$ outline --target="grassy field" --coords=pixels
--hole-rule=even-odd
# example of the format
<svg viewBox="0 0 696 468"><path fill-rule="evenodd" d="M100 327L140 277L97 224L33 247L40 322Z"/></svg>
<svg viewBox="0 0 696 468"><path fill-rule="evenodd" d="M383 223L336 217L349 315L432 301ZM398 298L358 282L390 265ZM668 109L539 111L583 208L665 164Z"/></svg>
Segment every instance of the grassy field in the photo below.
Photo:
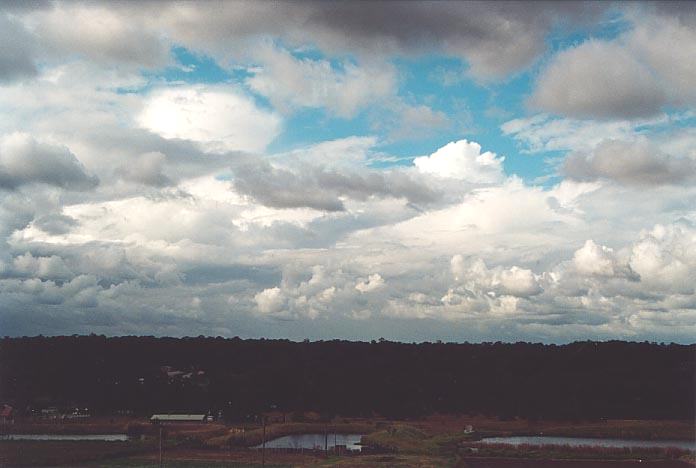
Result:
<svg viewBox="0 0 696 468"><path fill-rule="evenodd" d="M88 461L100 461L117 458L121 458L151 451L155 445L151 442L128 442L74 441L1 441L0 446L0 466L73 466Z"/></svg>

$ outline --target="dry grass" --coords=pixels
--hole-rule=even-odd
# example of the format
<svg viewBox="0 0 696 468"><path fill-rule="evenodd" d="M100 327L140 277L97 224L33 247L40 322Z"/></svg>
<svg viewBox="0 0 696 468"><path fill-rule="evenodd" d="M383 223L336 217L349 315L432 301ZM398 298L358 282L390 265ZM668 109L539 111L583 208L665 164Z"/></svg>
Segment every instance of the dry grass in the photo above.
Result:
<svg viewBox="0 0 696 468"><path fill-rule="evenodd" d="M502 420L497 418L481 416L451 415L436 414L419 421L410 421L409 424L420 429L429 434L448 433L460 431L468 424L472 425L479 434L504 436L515 435L532 435L565 436L599 438L614 438L656 440L694 440L695 434L694 422L686 420L620 420L594 421L532 421L524 419Z"/></svg>
<svg viewBox="0 0 696 468"><path fill-rule="evenodd" d="M148 443L86 441L1 441L0 446L0 466L74 466L79 463L95 460L123 457L145 452L152 449L153 445Z"/></svg>

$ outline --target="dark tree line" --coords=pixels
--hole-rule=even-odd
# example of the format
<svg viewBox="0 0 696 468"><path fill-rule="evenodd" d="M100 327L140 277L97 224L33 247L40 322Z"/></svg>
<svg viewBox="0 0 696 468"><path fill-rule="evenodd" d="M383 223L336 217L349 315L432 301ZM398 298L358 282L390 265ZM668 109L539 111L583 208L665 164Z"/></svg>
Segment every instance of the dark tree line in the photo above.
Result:
<svg viewBox="0 0 696 468"><path fill-rule="evenodd" d="M237 419L273 408L287 412L313 410L326 415L382 415L394 417L412 417L437 412L475 413L511 417L582 419L609 418L695 418L696 372L696 345L689 345L619 342L580 342L564 345L485 343L479 344L378 342L258 340L203 338L106 337L94 336L7 338L0 340L0 403L11 403L18 409L51 405L80 405L105 414L125 409L142 415L159 411L222 411L226 418ZM180 372L173 377L161 369L165 366Z"/></svg>

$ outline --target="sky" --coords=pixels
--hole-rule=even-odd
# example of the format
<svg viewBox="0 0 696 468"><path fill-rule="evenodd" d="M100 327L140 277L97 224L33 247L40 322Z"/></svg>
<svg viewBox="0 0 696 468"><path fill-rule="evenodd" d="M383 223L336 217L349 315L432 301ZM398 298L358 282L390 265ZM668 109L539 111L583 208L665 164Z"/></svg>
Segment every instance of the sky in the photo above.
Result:
<svg viewBox="0 0 696 468"><path fill-rule="evenodd" d="M692 342L696 328L696 8L692 3L316 2L5 2L0 3L0 336L89 334L266 338L428 341L534 341L562 343L585 339Z"/></svg>

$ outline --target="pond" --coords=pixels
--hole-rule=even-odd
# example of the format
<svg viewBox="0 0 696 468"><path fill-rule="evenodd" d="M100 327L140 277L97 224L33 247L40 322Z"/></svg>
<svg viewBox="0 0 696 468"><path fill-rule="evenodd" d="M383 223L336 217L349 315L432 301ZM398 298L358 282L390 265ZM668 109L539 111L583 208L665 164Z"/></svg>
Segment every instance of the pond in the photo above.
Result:
<svg viewBox="0 0 696 468"><path fill-rule="evenodd" d="M323 450L325 446L325 434L297 434L280 437L266 442L266 448L270 448L313 449L317 448ZM326 440L329 450L336 445L341 445L345 446L350 450L361 450L360 442L362 434L329 434ZM263 446L259 445L253 448L260 448Z"/></svg>
<svg viewBox="0 0 696 468"><path fill-rule="evenodd" d="M689 450L696 451L696 441L654 440L605 439L593 438L562 437L542 436L514 436L512 437L491 437L482 439L481 443L494 443L516 445L528 444L531 445L553 445L586 446L617 448L629 447L652 448L664 448L671 447Z"/></svg>
<svg viewBox="0 0 696 468"><path fill-rule="evenodd" d="M78 435L72 434L6 434L0 436L0 439L5 440L18 440L41 441L128 441L128 435L124 434L82 434Z"/></svg>

